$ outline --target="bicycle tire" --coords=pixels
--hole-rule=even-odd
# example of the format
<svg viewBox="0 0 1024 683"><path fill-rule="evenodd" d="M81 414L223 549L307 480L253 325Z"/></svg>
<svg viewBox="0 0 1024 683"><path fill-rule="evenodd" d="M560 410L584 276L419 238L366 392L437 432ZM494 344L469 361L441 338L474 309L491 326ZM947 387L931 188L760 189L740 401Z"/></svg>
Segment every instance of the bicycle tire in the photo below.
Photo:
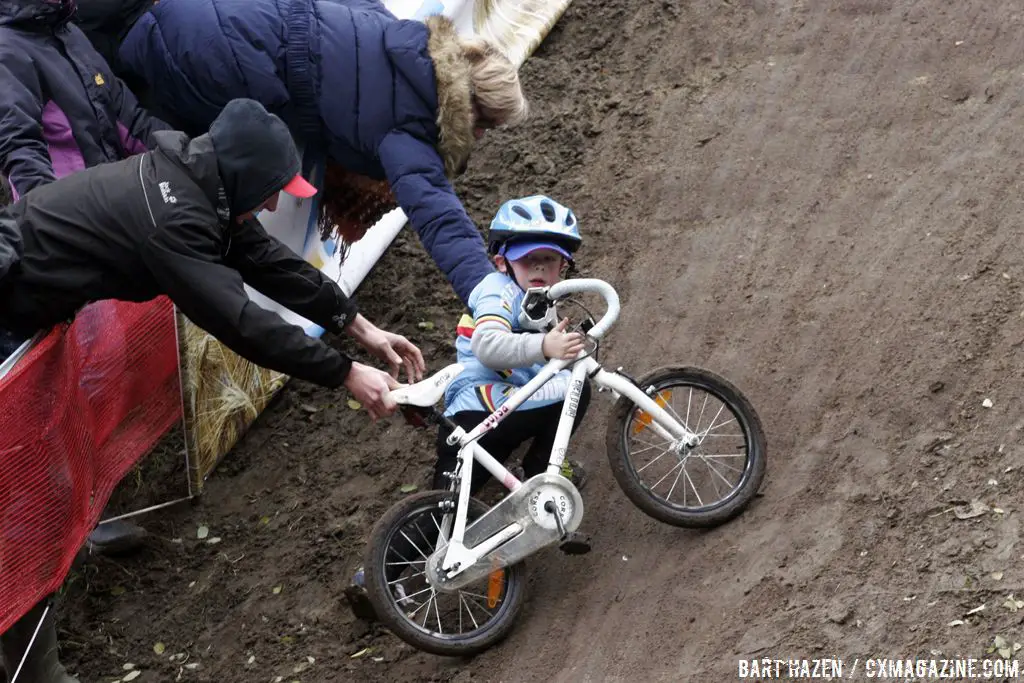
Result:
<svg viewBox="0 0 1024 683"><path fill-rule="evenodd" d="M742 512L756 496L765 476L767 461L766 439L760 419L750 402L732 383L715 373L697 367L669 366L656 369L637 381L644 391L653 386L657 392L669 386L691 386L699 388L716 397L733 412L741 426L747 442L747 459L742 482L727 499L707 510L691 511L675 505L657 496L644 484L629 457L626 432L636 404L622 395L614 406L606 437L606 448L613 475L622 490L632 503L647 515L666 524L688 528L710 528L726 523Z"/></svg>
<svg viewBox="0 0 1024 683"><path fill-rule="evenodd" d="M385 570L386 554L392 538L415 516L437 509L440 502L450 499L450 494L442 491L427 491L410 496L392 506L376 523L369 537L365 573L367 595L380 621L403 641L422 651L441 656L472 656L490 648L506 638L513 629L526 600L525 562L521 561L506 568L506 582L503 603L496 616L481 628L465 634L447 636L425 632L412 624L399 609L389 590ZM470 499L468 513L469 520L479 517L489 509L484 503L476 499Z"/></svg>

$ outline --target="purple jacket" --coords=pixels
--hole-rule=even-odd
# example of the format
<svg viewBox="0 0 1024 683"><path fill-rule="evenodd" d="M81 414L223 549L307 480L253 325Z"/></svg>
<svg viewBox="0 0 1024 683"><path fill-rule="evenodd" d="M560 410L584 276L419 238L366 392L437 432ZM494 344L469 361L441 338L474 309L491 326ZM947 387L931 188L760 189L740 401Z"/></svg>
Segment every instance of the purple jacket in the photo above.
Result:
<svg viewBox="0 0 1024 683"><path fill-rule="evenodd" d="M0 4L0 90L3 94L3 112L0 116L0 169L10 183L15 199L36 187L79 170L144 152L151 144L151 133L169 128L164 122L147 115L128 88L119 80L79 28L68 22L75 6L73 0L6 0Z"/></svg>

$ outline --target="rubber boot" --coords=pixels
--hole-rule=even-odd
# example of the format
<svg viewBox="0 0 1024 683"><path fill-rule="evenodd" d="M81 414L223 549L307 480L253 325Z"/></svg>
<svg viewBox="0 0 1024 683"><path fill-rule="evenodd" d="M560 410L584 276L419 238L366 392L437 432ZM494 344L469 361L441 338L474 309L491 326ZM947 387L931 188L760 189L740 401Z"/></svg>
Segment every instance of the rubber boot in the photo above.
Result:
<svg viewBox="0 0 1024 683"><path fill-rule="evenodd" d="M8 672L6 676L13 678L30 643L31 647L28 651L28 655L15 683L79 683L78 679L68 674L64 666L60 664L54 613L53 608L49 611L33 643L32 637L47 604L45 600L38 604L5 633L0 638L0 645Z"/></svg>
<svg viewBox="0 0 1024 683"><path fill-rule="evenodd" d="M86 545L90 552L109 556L118 555L135 551L141 547L148 533L142 527L124 520L120 520L100 525L88 537Z"/></svg>

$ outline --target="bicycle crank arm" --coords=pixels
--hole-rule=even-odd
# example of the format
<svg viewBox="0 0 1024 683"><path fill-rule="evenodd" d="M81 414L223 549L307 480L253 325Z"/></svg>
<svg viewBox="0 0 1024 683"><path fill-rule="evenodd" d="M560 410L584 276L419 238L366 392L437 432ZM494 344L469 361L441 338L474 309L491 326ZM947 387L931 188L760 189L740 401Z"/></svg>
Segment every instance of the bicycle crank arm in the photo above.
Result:
<svg viewBox="0 0 1024 683"><path fill-rule="evenodd" d="M433 587L444 592L454 591L481 579L497 569L509 566L546 547L562 541L567 532L574 532L582 522L583 502L578 490L568 479L557 474L543 473L534 476L466 528L463 541L470 557L477 557L471 565L462 564L454 571L446 572L440 568L447 558L448 546L442 546L432 554L427 563L427 578ZM522 531L495 547L491 541L500 535L504 536L512 525L520 527ZM550 502L558 511L558 518L544 508ZM481 554L477 549L487 550L488 544L494 548Z"/></svg>

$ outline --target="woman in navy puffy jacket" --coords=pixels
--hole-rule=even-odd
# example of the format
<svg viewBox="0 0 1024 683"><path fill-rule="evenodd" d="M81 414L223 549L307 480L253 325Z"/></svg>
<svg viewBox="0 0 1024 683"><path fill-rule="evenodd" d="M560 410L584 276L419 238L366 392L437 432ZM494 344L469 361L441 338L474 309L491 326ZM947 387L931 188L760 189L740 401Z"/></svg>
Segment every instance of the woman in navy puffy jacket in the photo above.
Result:
<svg viewBox="0 0 1024 683"><path fill-rule="evenodd" d="M480 235L454 192L450 180L464 170L476 139L488 128L523 121L528 109L514 65L492 44L480 38L460 38L451 20L438 14L423 21L397 19L375 0L161 0L131 28L120 48L123 66L147 82L157 106L185 129L202 132L230 100L241 97L253 98L283 118L306 148L324 150L329 160L353 174L387 182L394 200L402 208L422 242L464 303L475 285L493 270Z"/></svg>

